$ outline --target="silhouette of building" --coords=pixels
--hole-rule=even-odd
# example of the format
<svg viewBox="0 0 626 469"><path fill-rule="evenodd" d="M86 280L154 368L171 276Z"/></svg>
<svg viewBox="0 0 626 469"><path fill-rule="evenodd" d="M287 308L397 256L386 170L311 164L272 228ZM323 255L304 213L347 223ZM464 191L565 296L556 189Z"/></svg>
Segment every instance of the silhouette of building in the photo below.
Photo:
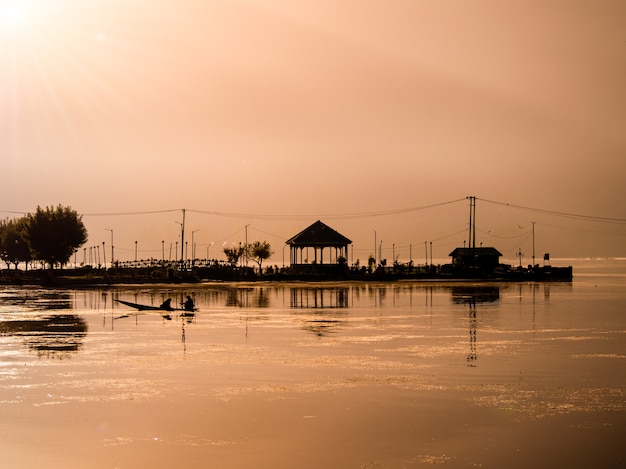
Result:
<svg viewBox="0 0 626 469"><path fill-rule="evenodd" d="M467 268L477 268L486 271L493 271L499 264L499 260L502 255L498 250L492 247L465 247L454 249L449 255L452 259L452 264L456 266Z"/></svg>
<svg viewBox="0 0 626 469"><path fill-rule="evenodd" d="M334 265L347 261L348 253L348 245L353 242L319 220L314 223L285 242L290 246L290 264L292 268L311 266Z"/></svg>

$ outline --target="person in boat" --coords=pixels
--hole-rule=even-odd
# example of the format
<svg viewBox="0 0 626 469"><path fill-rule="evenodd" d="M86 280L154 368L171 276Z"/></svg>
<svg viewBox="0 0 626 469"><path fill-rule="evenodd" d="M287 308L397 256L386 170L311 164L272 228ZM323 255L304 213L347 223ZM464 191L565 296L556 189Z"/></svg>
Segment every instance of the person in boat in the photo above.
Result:
<svg viewBox="0 0 626 469"><path fill-rule="evenodd" d="M170 309L172 308L171 303L171 298L167 298L160 306L161 309Z"/></svg>
<svg viewBox="0 0 626 469"><path fill-rule="evenodd" d="M186 300L183 304L184 309L187 311L194 311L194 302L192 298L188 295L186 298Z"/></svg>

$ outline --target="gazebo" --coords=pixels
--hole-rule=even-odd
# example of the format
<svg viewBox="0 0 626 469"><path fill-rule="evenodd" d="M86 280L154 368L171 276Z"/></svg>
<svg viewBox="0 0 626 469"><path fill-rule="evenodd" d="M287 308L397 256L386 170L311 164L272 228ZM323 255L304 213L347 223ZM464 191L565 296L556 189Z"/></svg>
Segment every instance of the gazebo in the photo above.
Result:
<svg viewBox="0 0 626 469"><path fill-rule="evenodd" d="M314 223L285 242L290 246L290 261L291 267L302 266L307 264L320 265L330 265L337 264L340 258L347 260L348 254L348 245L353 242L319 220ZM313 249L313 259L309 259L309 249ZM324 251L327 247L329 250L328 256L324 257Z"/></svg>

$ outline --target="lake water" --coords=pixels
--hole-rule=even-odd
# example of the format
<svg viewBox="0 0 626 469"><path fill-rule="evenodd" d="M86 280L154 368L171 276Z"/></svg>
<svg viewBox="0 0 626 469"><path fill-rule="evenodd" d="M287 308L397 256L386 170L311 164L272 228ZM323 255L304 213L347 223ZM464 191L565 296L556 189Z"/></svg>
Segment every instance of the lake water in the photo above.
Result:
<svg viewBox="0 0 626 469"><path fill-rule="evenodd" d="M21 287L0 287L0 466L11 468L134 468L138 467L285 468L392 468L440 466L453 468L624 467L626 458L626 261L575 261L573 283L490 284L450 283L217 284L58 290ZM177 304L189 293L199 309L194 317L163 317L158 311L138 312L113 300L159 305L168 296Z"/></svg>

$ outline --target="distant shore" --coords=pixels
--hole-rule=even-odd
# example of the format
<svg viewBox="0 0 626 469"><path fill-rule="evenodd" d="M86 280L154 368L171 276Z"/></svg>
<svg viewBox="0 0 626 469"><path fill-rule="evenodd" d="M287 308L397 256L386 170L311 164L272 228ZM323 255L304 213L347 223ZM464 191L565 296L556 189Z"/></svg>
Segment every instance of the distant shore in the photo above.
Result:
<svg viewBox="0 0 626 469"><path fill-rule="evenodd" d="M312 266L297 269L287 268L268 268L262 275L252 268L238 267L195 267L180 269L169 267L152 267L96 269L92 268L60 269L11 270L7 269L0 272L0 285L32 285L54 287L73 287L106 285L200 283L214 281L239 282L272 281L280 282L291 281L400 281L406 280L425 281L493 281L512 282L535 281L571 281L573 277L573 267L534 266L522 267L503 266L491 272L467 269L456 269L450 264L428 266L427 265L410 268L380 267L376 270L358 269L338 265Z"/></svg>

